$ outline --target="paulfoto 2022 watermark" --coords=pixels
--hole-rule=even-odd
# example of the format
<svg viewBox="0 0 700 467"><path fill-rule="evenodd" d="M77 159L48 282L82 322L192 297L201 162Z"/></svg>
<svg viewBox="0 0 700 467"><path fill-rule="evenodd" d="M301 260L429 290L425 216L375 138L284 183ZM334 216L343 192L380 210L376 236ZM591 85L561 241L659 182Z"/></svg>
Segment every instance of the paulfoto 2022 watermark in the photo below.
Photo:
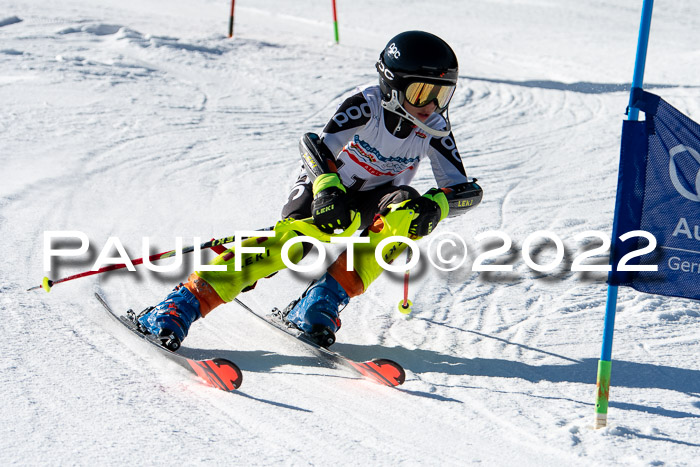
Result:
<svg viewBox="0 0 700 467"><path fill-rule="evenodd" d="M106 241L92 267L92 272L111 265L123 265L130 271L135 271L135 263L142 264L150 271L161 273L177 271L182 265L184 252L194 252L194 269L200 271L228 271L229 264L203 264L201 238L194 237L192 246L183 249L183 237L175 237L175 248L155 258L150 253L152 245L149 236L142 239L142 258L132 260L118 237L112 236ZM528 235L521 244L520 254L525 264L534 271L549 272L561 266L565 255L565 247L561 237L552 231L540 230ZM426 256L432 267L442 271L453 271L461 268L468 259L470 249L462 235L454 232L438 232L428 237L428 250ZM423 257L416 241L404 236L390 236L380 241L374 249L374 256L378 264L387 271L404 272L417 266ZM296 272L310 272L322 268L326 259L326 249L320 240L307 236L299 236L285 242L281 249L281 259L286 267ZM486 231L473 236L476 243L488 243L489 248L479 253L471 264L470 270L476 272L492 271L499 272L513 271L514 266L497 260L512 251L513 243L509 234L499 231ZM90 245L89 237L81 231L44 231L43 263L45 272L51 271L53 259L61 257L78 257L87 253ZM611 271L614 265L585 263L587 259L609 255L611 240L606 233L599 231L585 231L573 236L573 240L580 244L586 243L587 238L601 242L600 246L578 253L568 268L574 272L590 272ZM275 238L275 231L237 231L231 242L235 252L233 266L235 271L241 271L250 257L261 259L271 253L266 247L243 245L245 239L258 237ZM653 252L657 244L656 237L647 231L638 230L625 233L619 237L622 242L638 237L646 239L648 245L625 254L615 266L616 271L658 271L658 265L629 264L632 259ZM319 253L313 261L298 265L289 258L289 248L298 243L311 243ZM332 237L329 243L346 245L348 271L353 271L354 245L370 243L369 236ZM384 249L391 244L404 245L413 252L409 263L393 264L385 260ZM537 262L532 250L536 244L541 251L541 245L552 243L555 253L546 255L548 260L543 263ZM81 244L77 247L54 247L54 243L58 241ZM165 265L155 265L153 259L174 258Z"/></svg>

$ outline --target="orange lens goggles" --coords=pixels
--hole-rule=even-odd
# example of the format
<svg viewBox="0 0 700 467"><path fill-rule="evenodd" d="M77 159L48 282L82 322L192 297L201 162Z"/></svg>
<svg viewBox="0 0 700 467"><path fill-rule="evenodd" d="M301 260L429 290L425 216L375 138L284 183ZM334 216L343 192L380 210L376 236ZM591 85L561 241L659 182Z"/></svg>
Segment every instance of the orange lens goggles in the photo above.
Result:
<svg viewBox="0 0 700 467"><path fill-rule="evenodd" d="M449 85L442 85L419 82L414 82L407 87L405 93L405 100L410 104L416 107L422 107L433 101L437 101L437 107L441 109L445 108L448 104L455 90L455 86Z"/></svg>

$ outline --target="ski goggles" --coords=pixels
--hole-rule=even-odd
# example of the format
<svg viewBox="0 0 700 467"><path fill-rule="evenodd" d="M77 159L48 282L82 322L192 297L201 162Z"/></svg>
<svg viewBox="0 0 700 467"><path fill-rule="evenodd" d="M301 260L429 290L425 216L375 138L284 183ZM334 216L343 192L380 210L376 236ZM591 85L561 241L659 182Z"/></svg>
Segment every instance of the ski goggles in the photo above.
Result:
<svg viewBox="0 0 700 467"><path fill-rule="evenodd" d="M455 85L447 85L433 84L422 82L414 82L407 86L405 93L405 101L416 107L422 107L435 100L438 108L443 109L447 106L455 90Z"/></svg>

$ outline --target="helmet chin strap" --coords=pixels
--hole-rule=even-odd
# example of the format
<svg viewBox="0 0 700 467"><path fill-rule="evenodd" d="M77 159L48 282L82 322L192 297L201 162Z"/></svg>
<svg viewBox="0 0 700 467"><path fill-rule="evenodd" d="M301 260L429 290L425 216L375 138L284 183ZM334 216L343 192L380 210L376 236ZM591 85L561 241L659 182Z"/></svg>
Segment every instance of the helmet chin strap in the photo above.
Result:
<svg viewBox="0 0 700 467"><path fill-rule="evenodd" d="M428 126L407 112L405 108L399 103L398 92L392 89L391 96L391 100L387 102L382 98L381 104L383 108L406 119L431 135L437 137L443 137L448 136L451 130L451 125L448 117L445 118L446 124L446 130L439 130Z"/></svg>

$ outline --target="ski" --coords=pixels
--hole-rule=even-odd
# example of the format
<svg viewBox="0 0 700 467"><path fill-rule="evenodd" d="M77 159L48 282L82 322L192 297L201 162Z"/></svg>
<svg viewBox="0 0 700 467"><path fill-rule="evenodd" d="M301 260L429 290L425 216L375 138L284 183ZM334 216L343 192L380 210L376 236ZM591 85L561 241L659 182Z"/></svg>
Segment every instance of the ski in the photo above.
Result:
<svg viewBox="0 0 700 467"><path fill-rule="evenodd" d="M402 366L390 359L375 359L363 362L357 362L341 354L321 346L310 340L299 330L288 327L279 314L274 312L265 316L259 314L238 299L233 299L236 303L254 316L272 326L279 331L303 344L313 353L319 357L330 361L334 366L346 369L366 379L384 386L397 387L405 382L405 372Z"/></svg>
<svg viewBox="0 0 700 467"><path fill-rule="evenodd" d="M126 316L115 313L100 294L95 292L95 296L112 318L123 325L133 333L159 350L160 354L198 376L209 386L228 392L232 392L240 387L242 380L242 373L238 366L228 360L221 358L206 359L202 360L188 358L167 349L150 336L141 332L135 322L135 315L130 309Z"/></svg>

